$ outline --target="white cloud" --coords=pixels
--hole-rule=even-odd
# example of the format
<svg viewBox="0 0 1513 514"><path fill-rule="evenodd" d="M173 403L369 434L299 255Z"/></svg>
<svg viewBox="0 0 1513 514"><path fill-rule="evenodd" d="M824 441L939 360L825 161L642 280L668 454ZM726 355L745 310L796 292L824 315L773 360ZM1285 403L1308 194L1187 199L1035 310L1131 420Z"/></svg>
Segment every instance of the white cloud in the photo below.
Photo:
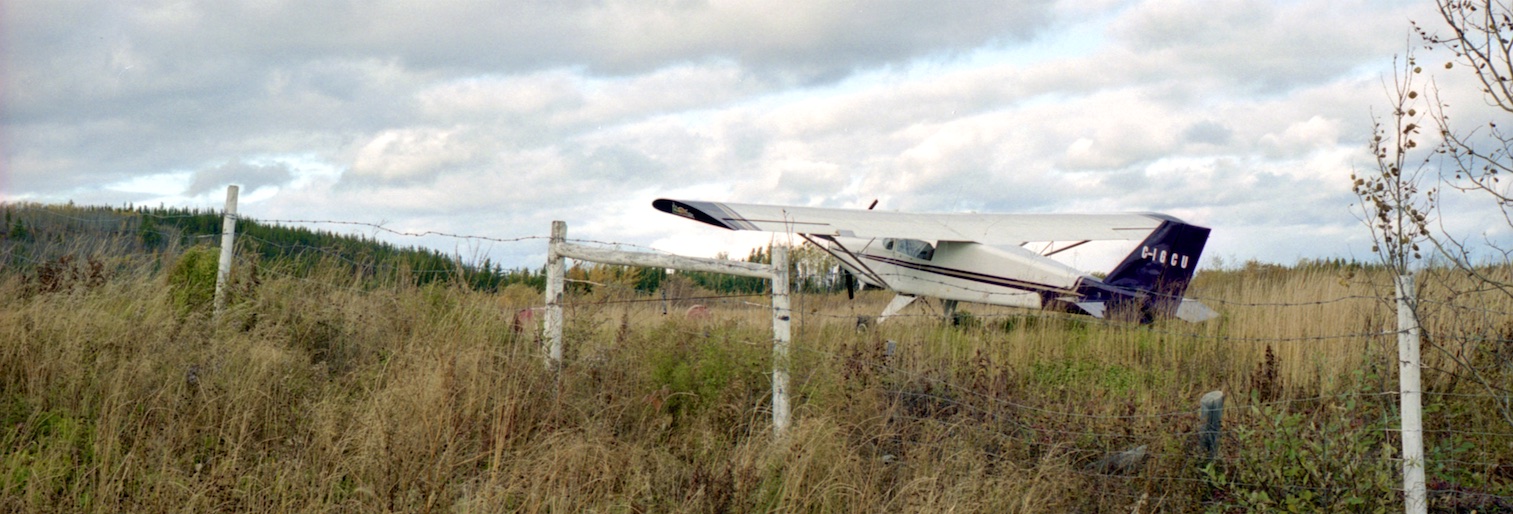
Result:
<svg viewBox="0 0 1513 514"><path fill-rule="evenodd" d="M264 191L245 207L250 216L376 221L500 238L544 233L551 219L567 219L577 235L711 255L711 249L765 236L710 231L654 212L648 202L660 196L814 205L938 211L1164 210L1216 228L1209 254L1278 260L1341 252L1340 235L1354 229L1346 175L1366 160L1372 106L1384 105L1381 77L1404 48L1408 19L1432 20L1425 2L1193 0L944 3L920 0L803 2L780 9L744 0L644 2L494 2L459 0L421 6L395 0L370 2L17 0L0 4L0 36L6 73L0 75L0 196L40 200L203 202L220 183L236 181ZM1457 122L1473 126L1489 117L1466 79L1435 70ZM498 245L499 261L533 255L540 249Z"/></svg>
<svg viewBox="0 0 1513 514"><path fill-rule="evenodd" d="M1326 119L1320 116L1313 117L1290 124L1279 133L1269 133L1262 136L1259 142L1261 147L1269 157L1295 157L1321 147L1333 146L1341 140L1341 124L1339 120Z"/></svg>
<svg viewBox="0 0 1513 514"><path fill-rule="evenodd" d="M442 130L430 128L412 128L383 131L358 149L350 169L343 177L358 183L378 182L392 184L413 184L432 179L452 168L462 167L474 159L475 147L460 140L457 130Z"/></svg>

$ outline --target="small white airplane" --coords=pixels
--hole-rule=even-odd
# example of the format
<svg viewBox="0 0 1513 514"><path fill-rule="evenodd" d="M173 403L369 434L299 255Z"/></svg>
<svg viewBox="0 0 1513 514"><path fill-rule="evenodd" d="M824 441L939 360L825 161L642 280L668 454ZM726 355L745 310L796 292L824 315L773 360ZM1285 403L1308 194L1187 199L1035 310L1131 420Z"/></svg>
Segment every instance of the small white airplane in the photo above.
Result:
<svg viewBox="0 0 1513 514"><path fill-rule="evenodd" d="M898 293L877 320L895 315L919 296L941 298L949 315L958 301L1067 312L1148 322L1169 316L1197 323L1217 316L1216 312L1196 300L1183 298L1211 230L1159 213L1099 214L928 214L657 199L652 206L661 211L722 228L796 234L831 254L862 283ZM1093 240L1142 240L1136 248L1102 280L1047 257ZM1043 255L1023 247L1030 242L1069 243Z"/></svg>

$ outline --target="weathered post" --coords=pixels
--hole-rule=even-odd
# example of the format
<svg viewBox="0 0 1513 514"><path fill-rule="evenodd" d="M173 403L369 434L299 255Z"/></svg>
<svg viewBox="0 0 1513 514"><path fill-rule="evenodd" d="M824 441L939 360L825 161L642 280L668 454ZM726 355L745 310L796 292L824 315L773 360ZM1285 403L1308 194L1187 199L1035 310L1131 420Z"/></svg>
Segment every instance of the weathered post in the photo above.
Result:
<svg viewBox="0 0 1513 514"><path fill-rule="evenodd" d="M565 280L565 271L564 258L560 253L560 247L565 244L566 224L562 221L553 221L550 241L548 247L547 282L545 291L546 313L543 321L545 336L548 346L545 359L545 363L548 369L556 369L562 364L562 341L563 315L561 303L564 294Z"/></svg>
<svg viewBox="0 0 1513 514"><path fill-rule="evenodd" d="M216 284L214 294L214 315L218 318L224 309L226 301L226 289L234 256L234 246L237 217L237 204L239 187L235 185L228 186L223 217L223 229Z"/></svg>
<svg viewBox="0 0 1513 514"><path fill-rule="evenodd" d="M1200 398L1200 416L1201 420L1198 440L1199 446L1206 463L1217 459L1222 429L1222 420L1224 395L1222 391L1216 390L1207 393Z"/></svg>
<svg viewBox="0 0 1513 514"><path fill-rule="evenodd" d="M1405 498L1405 512L1410 514L1427 512L1427 505L1423 440L1421 393L1420 328L1415 311L1414 283L1411 275L1398 275L1395 282L1398 312L1398 341L1400 372L1400 399L1402 454L1402 464Z"/></svg>
<svg viewBox="0 0 1513 514"><path fill-rule="evenodd" d="M774 343L773 341L773 427L775 437L782 438L790 422L788 387L789 377L789 349L791 330L791 319L787 246L773 246L771 253L771 269Z"/></svg>

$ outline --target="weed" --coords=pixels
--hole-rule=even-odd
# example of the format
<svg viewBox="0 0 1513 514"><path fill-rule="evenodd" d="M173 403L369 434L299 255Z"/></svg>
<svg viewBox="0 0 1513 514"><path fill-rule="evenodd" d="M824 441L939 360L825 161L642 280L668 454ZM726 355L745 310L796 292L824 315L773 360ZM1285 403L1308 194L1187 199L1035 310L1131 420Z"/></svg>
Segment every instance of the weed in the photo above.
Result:
<svg viewBox="0 0 1513 514"><path fill-rule="evenodd" d="M1249 382L1252 400L1261 403L1269 403L1279 398L1281 394L1279 380L1277 375L1278 371L1277 359L1271 345L1267 345L1265 350L1264 359L1251 374Z"/></svg>
<svg viewBox="0 0 1513 514"><path fill-rule="evenodd" d="M91 255L80 263L72 253L58 257L55 261L45 262L37 266L34 272L29 278L28 292L32 294L66 292L76 288L93 289L104 285L109 278L103 262Z"/></svg>

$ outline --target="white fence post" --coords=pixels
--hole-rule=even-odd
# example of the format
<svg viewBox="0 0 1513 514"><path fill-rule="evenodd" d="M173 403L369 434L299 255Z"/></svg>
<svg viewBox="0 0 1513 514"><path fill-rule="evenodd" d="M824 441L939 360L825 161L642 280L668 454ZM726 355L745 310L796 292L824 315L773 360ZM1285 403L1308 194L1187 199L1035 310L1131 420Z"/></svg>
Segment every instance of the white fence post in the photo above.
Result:
<svg viewBox="0 0 1513 514"><path fill-rule="evenodd" d="M1398 341L1400 372L1400 397L1402 453L1402 465L1405 497L1405 512L1411 514L1427 512L1427 503L1423 441L1421 394L1420 326L1415 312L1416 302L1412 275L1397 275L1396 286L1398 314Z"/></svg>
<svg viewBox="0 0 1513 514"><path fill-rule="evenodd" d="M544 322L545 326L544 331L548 346L545 365L550 369L555 369L562 364L562 343L563 315L561 303L564 295L565 271L564 257L560 254L560 247L565 244L566 224L562 221L553 221L551 236L548 248L547 281L545 292L546 310Z"/></svg>
<svg viewBox="0 0 1513 514"><path fill-rule="evenodd" d="M791 317L787 247L775 246L771 249L772 283L771 289L773 314L773 364L772 381L773 423L774 437L782 438L789 424L790 411L788 390L789 374L789 347L791 331Z"/></svg>
<svg viewBox="0 0 1513 514"><path fill-rule="evenodd" d="M226 304L226 289L234 256L234 246L237 217L237 204L239 187L235 185L228 186L223 217L223 229L216 284L214 295L214 315L218 318Z"/></svg>

